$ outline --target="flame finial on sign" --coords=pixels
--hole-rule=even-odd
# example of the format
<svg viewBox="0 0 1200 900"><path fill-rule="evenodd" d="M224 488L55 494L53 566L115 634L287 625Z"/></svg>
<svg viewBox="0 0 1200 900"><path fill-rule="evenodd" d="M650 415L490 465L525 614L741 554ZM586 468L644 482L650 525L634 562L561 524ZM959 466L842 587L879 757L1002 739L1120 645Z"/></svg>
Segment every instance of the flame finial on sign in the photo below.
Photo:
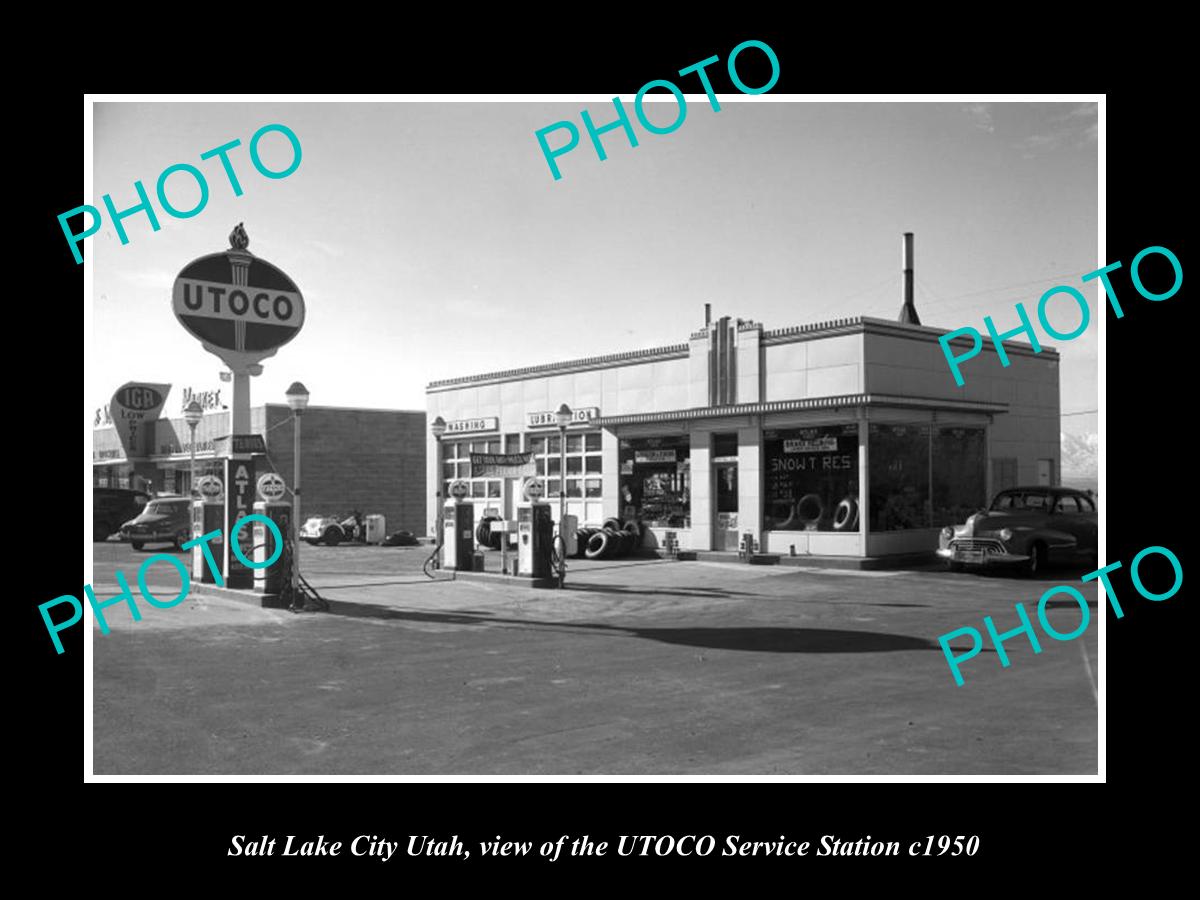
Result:
<svg viewBox="0 0 1200 900"><path fill-rule="evenodd" d="M243 227L244 223L238 223L229 236L229 241L232 248L236 250L246 250L248 246L249 240L247 232Z"/></svg>

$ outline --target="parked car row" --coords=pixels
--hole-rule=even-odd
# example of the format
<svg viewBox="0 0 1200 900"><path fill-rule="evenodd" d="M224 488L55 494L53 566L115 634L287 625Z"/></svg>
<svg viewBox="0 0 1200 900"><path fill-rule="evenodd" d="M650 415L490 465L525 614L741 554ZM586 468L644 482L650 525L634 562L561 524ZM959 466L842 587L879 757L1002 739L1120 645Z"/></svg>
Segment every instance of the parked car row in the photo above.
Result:
<svg viewBox="0 0 1200 900"><path fill-rule="evenodd" d="M997 493L988 508L971 515L963 525L946 526L940 534L937 554L953 572L966 568L1010 567L1036 576L1050 563L1096 562L1098 554L1098 525L1095 501L1089 493L1064 487L1031 486L1010 488ZM136 551L151 543L165 543L180 548L191 536L191 500L183 496L151 497L143 491L95 487L93 494L93 536L99 542L116 532ZM629 553L641 536L637 524L610 519L603 529L580 529L578 546L581 557L602 558ZM365 540L364 518L357 510L346 516L311 515L300 529L300 537L308 543L335 546L345 541ZM416 537L399 531L383 542L389 545L416 543ZM485 522L480 523L480 544L490 545L492 536L484 534Z"/></svg>

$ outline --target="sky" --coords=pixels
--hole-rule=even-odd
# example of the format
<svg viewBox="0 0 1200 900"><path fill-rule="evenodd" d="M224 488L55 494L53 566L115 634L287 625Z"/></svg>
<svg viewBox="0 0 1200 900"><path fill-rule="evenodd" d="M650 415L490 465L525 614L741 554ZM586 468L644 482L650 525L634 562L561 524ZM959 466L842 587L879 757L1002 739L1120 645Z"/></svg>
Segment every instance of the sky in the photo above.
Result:
<svg viewBox="0 0 1200 900"><path fill-rule="evenodd" d="M923 324L951 329L993 318L1001 329L1017 326L1017 301L1034 317L1041 292L1059 283L1080 287L1092 306L1092 325L1074 342L1043 341L1060 352L1063 413L1097 408L1097 281L1083 289L1078 277L1110 261L1097 259L1097 117L1092 103L808 103L720 95L719 113L701 95L688 95L687 118L673 134L649 135L630 112L639 144L632 148L620 128L602 136L608 159L599 161L578 114L588 108L597 127L616 118L611 101L367 103L96 103L94 110L94 206L109 192L118 210L136 204L135 179L153 196L159 173L174 163L191 163L204 172L211 192L205 209L189 219L172 219L155 203L162 229L155 233L143 213L124 220L130 243L122 245L109 219L84 247L94 258L94 325L89 414L128 379L173 384L164 414L177 414L182 388L217 389L223 364L183 330L171 312L171 289L178 271L196 257L227 249L230 229L244 221L252 252L288 273L306 298L306 325L252 380L251 403L282 402L287 385L302 380L314 404L423 410L428 381L682 342L703 323L703 307L777 328L857 315L895 319L901 307L901 234L915 232L915 298ZM258 174L247 155L251 135L271 122L289 126L302 143L302 160L294 174L273 181ZM557 159L563 178L554 180L534 136L538 128L570 119L582 132L579 147ZM245 193L235 197L218 160L199 155L236 138L243 143L229 154ZM271 133L260 144L265 165L282 170L292 158L286 138ZM168 198L181 210L195 205L199 188L184 174L168 179ZM673 99L646 104L651 120L666 126L677 112ZM1096 415L1064 415L1064 432L1096 432ZM1079 314L1065 302L1049 316L1060 331L1074 330Z"/></svg>

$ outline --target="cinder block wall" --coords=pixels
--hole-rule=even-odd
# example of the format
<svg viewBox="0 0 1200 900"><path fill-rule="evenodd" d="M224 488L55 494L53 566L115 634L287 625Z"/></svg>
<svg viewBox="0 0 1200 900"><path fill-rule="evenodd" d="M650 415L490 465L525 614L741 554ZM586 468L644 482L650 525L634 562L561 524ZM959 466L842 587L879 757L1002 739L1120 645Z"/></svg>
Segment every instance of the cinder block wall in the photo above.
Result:
<svg viewBox="0 0 1200 900"><path fill-rule="evenodd" d="M311 407L304 412L301 428L301 456L302 518L315 514L342 514L358 508L364 515L379 513L386 517L386 531L408 530L422 536L426 529L425 462L427 429L425 412ZM293 427L288 407L268 404L266 411L266 441L270 461L291 487L293 472ZM260 462L260 473L267 469Z"/></svg>

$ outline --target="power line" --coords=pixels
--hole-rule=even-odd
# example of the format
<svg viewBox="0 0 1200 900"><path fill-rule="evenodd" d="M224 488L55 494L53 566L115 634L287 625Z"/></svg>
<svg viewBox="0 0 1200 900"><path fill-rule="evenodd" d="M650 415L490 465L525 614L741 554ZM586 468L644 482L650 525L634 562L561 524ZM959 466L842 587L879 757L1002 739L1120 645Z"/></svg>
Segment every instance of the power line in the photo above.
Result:
<svg viewBox="0 0 1200 900"><path fill-rule="evenodd" d="M1082 415L1098 413L1098 409L1092 409L1090 410L1086 410L1070 412L1063 412L1059 415L1064 417L1069 416Z"/></svg>

